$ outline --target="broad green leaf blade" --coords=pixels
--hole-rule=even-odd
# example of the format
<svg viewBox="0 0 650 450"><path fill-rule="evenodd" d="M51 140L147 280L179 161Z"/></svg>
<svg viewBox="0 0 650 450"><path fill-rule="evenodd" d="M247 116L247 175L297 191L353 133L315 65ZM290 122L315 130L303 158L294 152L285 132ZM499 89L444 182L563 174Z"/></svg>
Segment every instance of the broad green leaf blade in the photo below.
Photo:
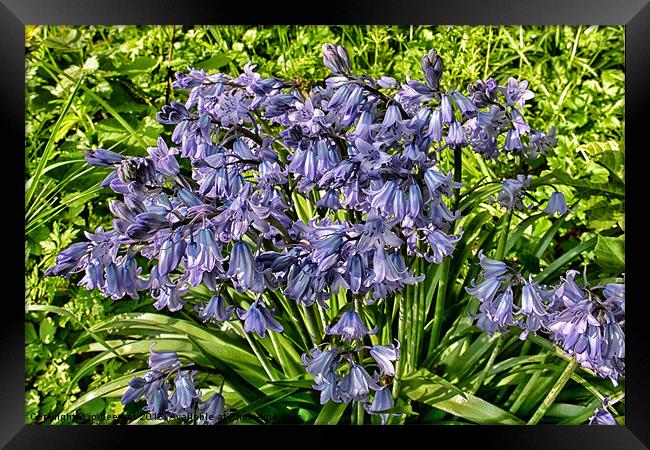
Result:
<svg viewBox="0 0 650 450"><path fill-rule="evenodd" d="M613 237L598 236L598 240L595 249L595 259L596 263L605 269L614 272L619 273L625 271L625 236Z"/></svg>
<svg viewBox="0 0 650 450"><path fill-rule="evenodd" d="M470 394L460 395L451 390L446 386L431 380L426 383L405 382L401 388L401 393L407 396L412 400L431 406L444 411L448 413L475 423L481 424L522 425L523 421L498 407L480 398Z"/></svg>
<svg viewBox="0 0 650 450"><path fill-rule="evenodd" d="M335 403L331 401L325 404L314 423L316 425L336 425L340 420L348 405L347 403Z"/></svg>

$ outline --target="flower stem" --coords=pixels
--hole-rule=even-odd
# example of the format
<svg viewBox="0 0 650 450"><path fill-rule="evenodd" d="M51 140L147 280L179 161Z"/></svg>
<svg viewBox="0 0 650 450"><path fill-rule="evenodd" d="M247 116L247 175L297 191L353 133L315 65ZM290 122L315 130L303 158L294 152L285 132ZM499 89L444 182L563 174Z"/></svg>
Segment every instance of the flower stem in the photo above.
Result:
<svg viewBox="0 0 650 450"><path fill-rule="evenodd" d="M496 343L494 348L490 356L483 372L476 384L471 390L471 394L475 395L488 376L491 369L497 356L500 351L503 344L503 335L499 335L496 339Z"/></svg>
<svg viewBox="0 0 650 450"><path fill-rule="evenodd" d="M454 169L453 180L456 182L461 182L462 178L462 147L454 147ZM454 188L454 209L458 208L460 197L460 188Z"/></svg>
<svg viewBox="0 0 650 450"><path fill-rule="evenodd" d="M364 423L364 412L363 405L361 402L357 402L356 407L356 424L359 425L363 425Z"/></svg>
<svg viewBox="0 0 650 450"><path fill-rule="evenodd" d="M321 343L321 335L316 325L315 320L315 315L312 308L303 305L302 308L303 315L307 329L309 335L314 346L315 346Z"/></svg>
<svg viewBox="0 0 650 450"><path fill-rule="evenodd" d="M406 321L406 315L405 311L406 307L404 298L405 292L395 294L395 301L399 301L398 320L398 341L403 344L405 335ZM393 397L398 399L400 386L400 381L404 372L404 357L402 354L396 363L396 376L393 385Z"/></svg>
<svg viewBox="0 0 650 450"><path fill-rule="evenodd" d="M535 425L540 421L553 403L570 378L577 365L576 361L573 358L567 365L557 381L535 413L528 422L528 425Z"/></svg>
<svg viewBox="0 0 650 450"><path fill-rule="evenodd" d="M247 333L242 328L241 331L250 346L267 375L271 381L277 381L275 376L273 375L274 371L264 354L261 351L255 340Z"/></svg>

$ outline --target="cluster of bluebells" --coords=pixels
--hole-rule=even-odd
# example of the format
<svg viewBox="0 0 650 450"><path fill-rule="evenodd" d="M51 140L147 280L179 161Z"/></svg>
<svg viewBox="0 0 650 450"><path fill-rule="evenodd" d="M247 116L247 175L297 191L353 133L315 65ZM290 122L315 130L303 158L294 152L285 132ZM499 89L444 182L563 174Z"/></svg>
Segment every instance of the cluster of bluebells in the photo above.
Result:
<svg viewBox="0 0 650 450"><path fill-rule="evenodd" d="M326 333L334 337L334 342L321 344L302 355L302 361L308 373L314 377L314 389L320 391L320 403L325 405L328 401L349 403L354 402L361 403L366 411L371 414L379 414L384 425L391 413L387 412L395 406L389 385L389 378L395 376L395 362L399 357L399 344L364 346L363 341L366 336L377 332L377 327L371 330L366 327L357 311L350 309L344 313L336 324L326 328ZM363 357L368 354L371 362L363 366ZM373 372L371 376L369 370Z"/></svg>
<svg viewBox="0 0 650 450"><path fill-rule="evenodd" d="M147 404L142 408L147 417L156 420L180 419L186 422L194 422L200 425L214 425L225 416L225 402L220 390L205 400L201 400L201 391L196 389L195 377L200 373L189 366L183 367L176 352L161 352L153 350L154 341L150 348L150 355L148 363L150 370L142 377L135 377L130 380L127 388L120 401L124 404L137 402L144 398ZM173 376L173 386L169 381Z"/></svg>
<svg viewBox="0 0 650 450"><path fill-rule="evenodd" d="M113 299L138 298L143 291L153 297L155 309L176 312L184 309L186 291L201 284L215 294L208 304L196 307L203 321L244 320L244 331L264 337L268 331L283 332L283 327L263 295L266 290L277 290L300 305L327 308L331 296L343 288L370 305L424 279L407 268L406 257L419 257L437 265L453 252L462 230L454 231L454 223L460 216L449 200L462 184L439 166L441 152L467 147L489 160L509 152L533 159L556 143L553 129L548 133L531 129L523 115L525 103L533 97L527 82L510 78L502 87L492 78L471 83L465 92L442 89L444 63L433 49L421 61L423 79L400 82L385 75L378 79L354 73L345 48L325 43L322 61L333 74L306 94L294 83L260 75L250 63L238 77L193 69L177 75L172 87L187 92L187 100L163 106L156 116L160 123L174 127L170 144L160 137L144 156L125 156L102 148L85 153L88 164L112 169L101 185L122 196L108 203L114 217L111 230L100 227L59 254L46 275L84 274L79 284ZM227 304L220 294L226 285L256 297L246 309ZM315 216L299 220L296 198L315 202ZM516 204L523 181L516 181L502 202ZM329 398L347 399L345 387L353 380L344 377ZM352 371L355 379L375 383L357 368ZM362 390L349 397L362 402ZM387 402L385 391L374 399Z"/></svg>
<svg viewBox="0 0 650 450"><path fill-rule="evenodd" d="M325 43L323 60L333 75L305 95L293 84L261 76L250 63L238 77L195 70L177 74L173 87L189 92L187 102L166 104L157 115L158 122L175 127L169 144L159 137L157 145L148 149L148 156L128 157L103 149L86 152L89 164L113 169L102 184L123 197L109 202L114 218L111 231L100 227L61 253L46 274L68 276L80 272L85 273L79 284L115 299L139 297L139 292L149 291L158 310L180 311L185 304L183 297L189 288L202 284L216 293L223 284L257 294L257 300L238 317L248 322L247 329L264 336L265 329L282 330L260 295L267 289L281 289L285 296L308 306L316 302L323 308L341 286L371 303L422 279L406 268L405 256L416 255L437 264L452 253L459 236L450 233L459 213L450 209L449 196L462 185L438 167L440 151L467 146L489 159L503 152L519 152L528 156L543 153L554 142L553 133L547 135L528 126L522 114L525 102L534 96L525 83L510 78L504 87L490 79L470 84L466 93L440 88L445 65L433 49L422 60L423 81L408 79L404 84L385 76L377 79L352 73L347 52L341 47ZM297 218L293 195L315 200L318 214L305 222ZM181 171L183 158L191 171Z"/></svg>
<svg viewBox="0 0 650 450"><path fill-rule="evenodd" d="M624 377L625 361L625 284L612 283L597 287L579 286L574 280L579 271L569 270L559 285L550 287L536 283L531 275L527 279L503 262L489 259L480 252L479 255L482 281L466 290L480 301L478 313L474 315L476 326L492 335L495 331L505 332L514 327L521 328L521 339L525 339L529 333L543 332L583 367L593 371L603 378L609 378L616 385L619 378Z"/></svg>

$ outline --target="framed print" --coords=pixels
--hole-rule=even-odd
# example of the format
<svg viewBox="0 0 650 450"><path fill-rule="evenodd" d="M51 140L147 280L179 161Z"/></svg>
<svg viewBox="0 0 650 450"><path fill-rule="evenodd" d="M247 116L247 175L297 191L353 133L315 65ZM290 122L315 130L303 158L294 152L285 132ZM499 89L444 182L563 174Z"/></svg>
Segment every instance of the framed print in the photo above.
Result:
<svg viewBox="0 0 650 450"><path fill-rule="evenodd" d="M642 1L614 5L582 1L517 4L360 3L343 7L276 5L242 7L231 3L3 1L4 120L10 160L24 142L24 196L7 195L9 234L24 234L25 309L18 309L11 294L3 338L6 357L2 443L11 448L117 443L146 431L147 439L212 430L242 438L240 425L253 425L250 438L313 440L312 430L381 443L385 434L423 433L494 448L645 448L649 445L644 320L646 305L636 294L626 319L625 291L640 291L642 247L642 121L647 92L649 6ZM21 274L6 278L13 291Z"/></svg>

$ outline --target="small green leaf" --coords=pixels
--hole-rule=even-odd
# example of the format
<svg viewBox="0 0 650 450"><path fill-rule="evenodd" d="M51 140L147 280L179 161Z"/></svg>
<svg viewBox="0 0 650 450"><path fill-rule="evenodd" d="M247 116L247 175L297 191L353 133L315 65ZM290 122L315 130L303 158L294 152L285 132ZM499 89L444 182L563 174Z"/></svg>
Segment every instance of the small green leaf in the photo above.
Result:
<svg viewBox="0 0 650 450"><path fill-rule="evenodd" d="M212 70L219 69L227 65L231 60L222 53L217 53L219 54L214 55L207 59L195 65L197 69L202 69L207 71Z"/></svg>
<svg viewBox="0 0 650 450"><path fill-rule="evenodd" d="M135 58L131 63L124 64L117 69L117 73L128 74L132 74L142 72L148 72L152 70L158 63L158 59L148 56L142 56Z"/></svg>
<svg viewBox="0 0 650 450"><path fill-rule="evenodd" d="M625 249L624 236L612 237L599 236L595 249L595 262L604 269L614 272L621 272L625 270Z"/></svg>

